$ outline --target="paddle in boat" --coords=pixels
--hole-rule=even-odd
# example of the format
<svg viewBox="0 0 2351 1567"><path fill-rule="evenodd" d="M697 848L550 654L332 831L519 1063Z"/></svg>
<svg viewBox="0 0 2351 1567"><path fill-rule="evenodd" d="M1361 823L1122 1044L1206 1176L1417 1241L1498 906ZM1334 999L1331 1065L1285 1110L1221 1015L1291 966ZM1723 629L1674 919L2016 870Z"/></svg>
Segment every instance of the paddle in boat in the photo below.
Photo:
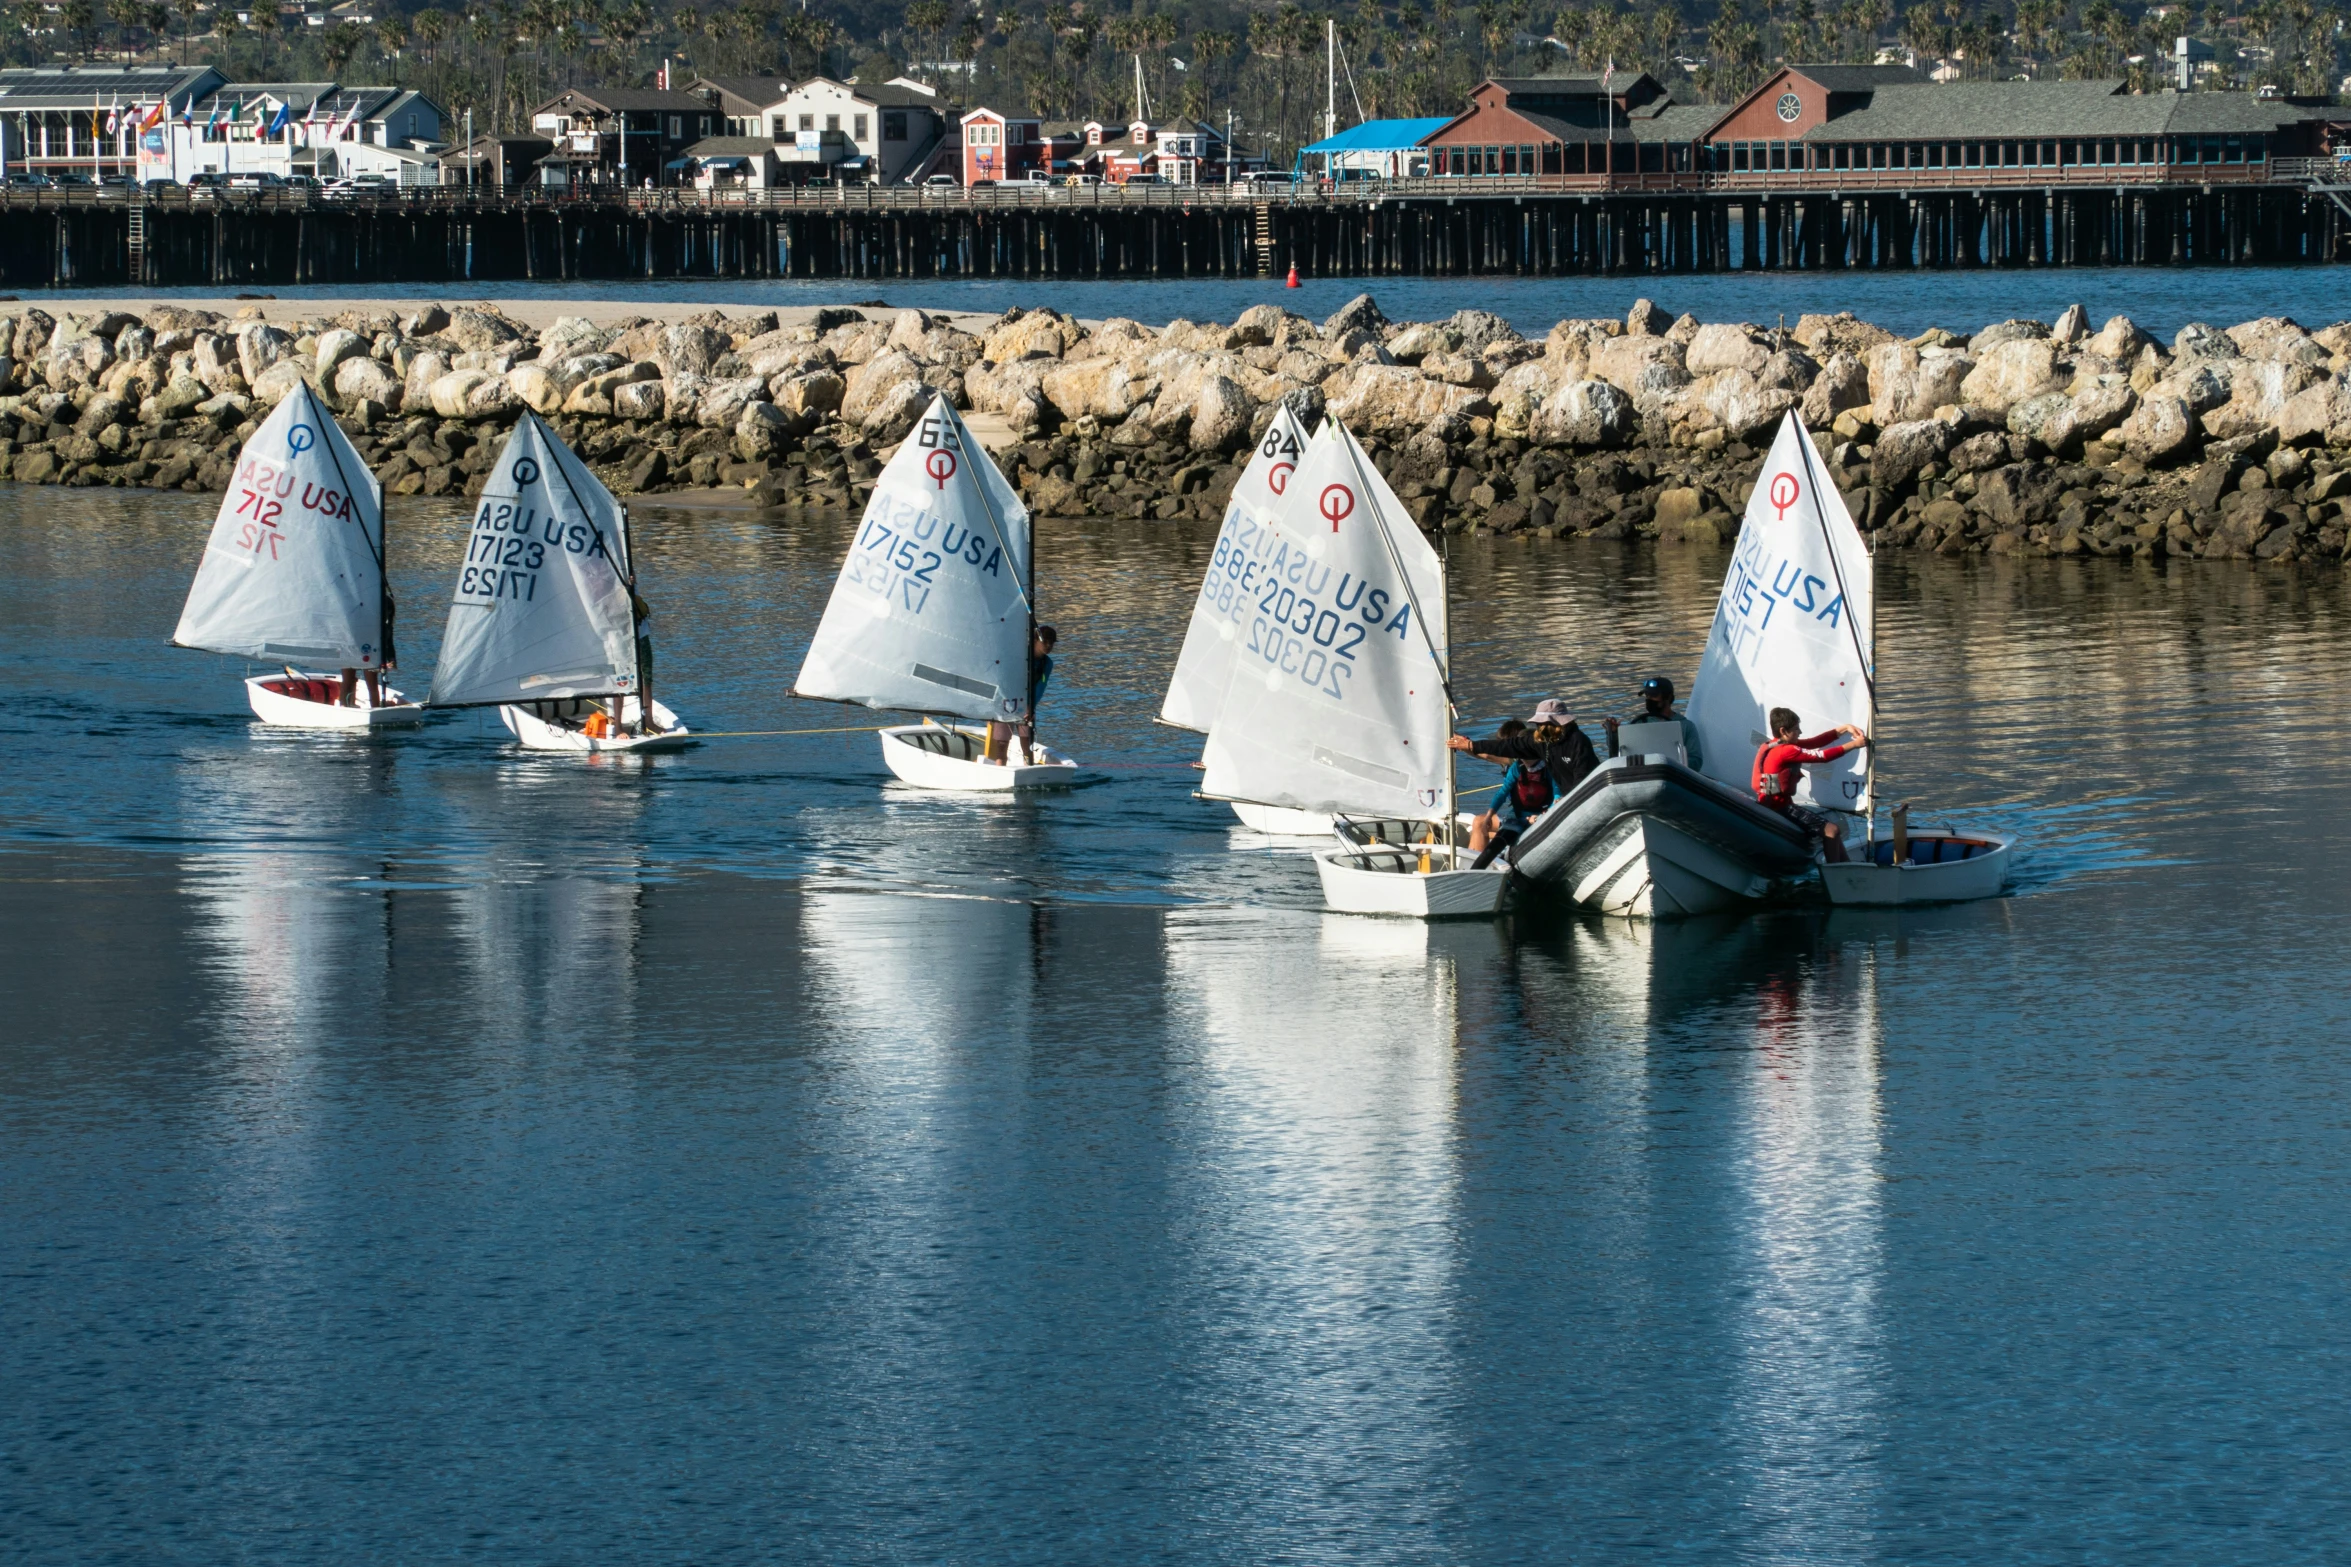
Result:
<svg viewBox="0 0 2351 1567"><path fill-rule="evenodd" d="M172 641L183 647L286 663L280 672L246 679L249 706L265 724L321 730L362 731L419 724L426 714L382 677L392 664L394 607L385 580L381 487L308 383L300 383L276 406L240 454Z"/></svg>
<svg viewBox="0 0 2351 1567"><path fill-rule="evenodd" d="M1736 908L1810 875L1817 856L1806 828L1755 799L1750 776L1771 707L1792 707L1812 730L1869 722L1869 579L1867 552L1834 488L1812 480L1819 466L1800 421L1784 421L1748 501L1739 541L1723 584L1688 711L1703 740L1704 772L1688 767L1677 724L1629 724L1619 734L1620 754L1607 760L1531 826L1513 852L1520 876L1559 887L1581 907L1638 917L1681 917ZM1868 750L1805 771L1797 803L1867 819Z"/></svg>
<svg viewBox="0 0 2351 1567"><path fill-rule="evenodd" d="M1291 520L1312 516L1323 525L1297 541L1298 571L1265 612L1251 612L1205 744L1202 795L1349 818L1355 813L1414 826L1413 841L1389 841L1340 822L1340 841L1314 856L1327 905L1335 911L1426 918L1492 915L1510 883L1502 867L1472 870L1456 829L1444 566L1348 431L1332 418L1319 429L1291 482Z"/></svg>
<svg viewBox="0 0 2351 1567"><path fill-rule="evenodd" d="M880 729L881 753L892 774L912 786L942 791L1000 793L1071 786L1090 776L1078 764L1020 733L1032 713L1031 648L1036 639L1034 534L1027 508L943 395L926 410L880 475L793 690L797 696L924 714L923 722Z"/></svg>
<svg viewBox="0 0 2351 1567"><path fill-rule="evenodd" d="M653 695L650 613L640 595L626 510L536 413L523 412L480 497L457 580L429 707L498 707L503 722L526 749L587 754L667 752L695 743L676 714Z"/></svg>

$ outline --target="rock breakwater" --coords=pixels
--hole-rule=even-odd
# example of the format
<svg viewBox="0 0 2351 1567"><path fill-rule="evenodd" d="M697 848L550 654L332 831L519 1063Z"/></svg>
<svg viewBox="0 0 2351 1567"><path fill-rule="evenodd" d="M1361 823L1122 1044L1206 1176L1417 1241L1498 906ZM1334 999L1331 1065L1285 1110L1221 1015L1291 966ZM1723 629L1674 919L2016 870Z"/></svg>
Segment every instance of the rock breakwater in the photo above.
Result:
<svg viewBox="0 0 2351 1567"><path fill-rule="evenodd" d="M1438 322L1392 323L1366 294L1321 323L1263 305L1227 324L1080 322L1045 308L960 324L916 311L819 310L788 324L771 311L525 328L492 307L359 308L284 324L188 308L0 313L0 475L26 483L225 489L238 447L269 407L302 380L333 404L392 494L472 494L520 408L538 410L624 495L730 488L754 505L838 511L862 506L883 459L935 393L1008 433L997 458L1039 513L1207 521L1219 515L1252 442L1280 403L1347 420L1424 529L1508 535L1721 542L1732 538L1763 447L1786 411L1800 411L1859 524L1882 544L1940 551L2342 561L2351 513L2351 322L2310 330L2282 318L2185 328L2165 345L2120 316L2093 328L2081 313L1903 338L1849 315L1803 317L1790 329L1670 318L1644 301L1623 320L1563 320L1538 340L1477 309Z"/></svg>

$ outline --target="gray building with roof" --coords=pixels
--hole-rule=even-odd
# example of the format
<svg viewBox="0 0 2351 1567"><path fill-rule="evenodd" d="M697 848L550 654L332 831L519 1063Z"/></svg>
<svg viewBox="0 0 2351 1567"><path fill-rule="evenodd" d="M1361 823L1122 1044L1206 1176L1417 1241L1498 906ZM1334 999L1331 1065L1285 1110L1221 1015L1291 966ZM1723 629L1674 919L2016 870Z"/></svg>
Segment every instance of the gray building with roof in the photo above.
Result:
<svg viewBox="0 0 2351 1567"><path fill-rule="evenodd" d="M219 86L223 75L211 67L100 65L0 69L0 158L7 173L75 174L107 179L139 177L142 151L153 131Z"/></svg>

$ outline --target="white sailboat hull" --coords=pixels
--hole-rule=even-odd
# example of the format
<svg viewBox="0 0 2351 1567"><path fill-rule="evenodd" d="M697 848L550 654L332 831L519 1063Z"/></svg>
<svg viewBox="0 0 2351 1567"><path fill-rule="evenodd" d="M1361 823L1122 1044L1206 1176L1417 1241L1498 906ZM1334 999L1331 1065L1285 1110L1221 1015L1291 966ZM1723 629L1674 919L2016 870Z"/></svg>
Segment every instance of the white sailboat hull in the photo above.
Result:
<svg viewBox="0 0 2351 1567"><path fill-rule="evenodd" d="M1584 868L1569 891L1576 905L1601 912L1637 918L1677 918L1718 912L1752 903L1770 889L1771 879L1656 816L1626 815L1613 828L1614 839Z"/></svg>
<svg viewBox="0 0 2351 1567"><path fill-rule="evenodd" d="M1946 829L1912 829L1909 834L1911 860L1895 864L1891 840L1858 846L1865 858L1821 867L1822 882L1832 902L1840 905L1893 906L1970 901L1997 896L2004 886L2015 840L2002 834L1954 832Z"/></svg>
<svg viewBox="0 0 2351 1567"><path fill-rule="evenodd" d="M574 699L562 702L499 706L500 718L526 750L583 754L652 754L682 750L697 742L671 709L657 699L651 704L660 732L652 734L621 734L602 737L589 736L581 726L590 712L601 710L601 703L587 699ZM623 727L638 722L643 706L634 696L621 699Z"/></svg>
<svg viewBox="0 0 2351 1567"><path fill-rule="evenodd" d="M1510 883L1508 870L1498 865L1480 871L1466 868L1467 850L1449 850L1445 845L1341 845L1316 852L1315 860L1327 907L1337 912L1423 919L1491 917L1499 910ZM1418 864L1425 853L1432 869L1421 872Z"/></svg>
<svg viewBox="0 0 2351 1567"><path fill-rule="evenodd" d="M883 759L896 778L916 787L949 792L1003 793L1026 790L1065 788L1087 780L1091 775L1071 759L1054 755L1042 744L1031 749L1029 765L1017 766L985 760L985 725L943 725L928 723L881 729L879 735Z"/></svg>
<svg viewBox="0 0 2351 1567"><path fill-rule="evenodd" d="M1328 837L1334 830L1338 821L1331 813L1308 811L1295 808L1233 801L1230 808L1244 826L1254 831L1275 836Z"/></svg>
<svg viewBox="0 0 2351 1567"><path fill-rule="evenodd" d="M339 685L339 672L334 674L301 673L293 677L283 674L249 678L245 683L251 709L262 722L275 726L327 731L365 731L422 724L427 710L387 684L382 687L384 703L368 707L364 683L355 694L355 706L344 707L334 695Z"/></svg>

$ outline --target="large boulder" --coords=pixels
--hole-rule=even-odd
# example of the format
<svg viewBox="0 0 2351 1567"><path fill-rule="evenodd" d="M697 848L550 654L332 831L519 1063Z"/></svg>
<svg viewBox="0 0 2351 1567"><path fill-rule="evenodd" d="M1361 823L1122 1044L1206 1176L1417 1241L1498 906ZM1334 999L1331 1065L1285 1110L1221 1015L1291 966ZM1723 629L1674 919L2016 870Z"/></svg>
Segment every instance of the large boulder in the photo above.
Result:
<svg viewBox="0 0 2351 1567"><path fill-rule="evenodd" d="M336 367L331 384L336 397L343 408L353 408L362 400L373 401L388 411L398 412L403 402L403 382L387 365L370 357L345 357Z"/></svg>
<svg viewBox="0 0 2351 1567"><path fill-rule="evenodd" d="M1237 382L1223 375L1211 375L1201 380L1190 406L1190 443L1196 450L1218 452L1233 450L1250 437L1257 404Z"/></svg>
<svg viewBox="0 0 2351 1567"><path fill-rule="evenodd" d="M2085 389L2081 394L2050 393L2023 400L2008 412L2007 429L2036 443L2051 453L2070 453L2086 442L2123 423L2138 401L2129 386L2118 381Z"/></svg>
<svg viewBox="0 0 2351 1567"><path fill-rule="evenodd" d="M443 354L432 351L419 352L410 362L405 377L404 405L412 410L433 406L432 387L442 378L451 373L451 366Z"/></svg>
<svg viewBox="0 0 2351 1567"><path fill-rule="evenodd" d="M469 416L468 401L474 389L492 378L490 372L476 368L450 370L437 377L424 387L422 401L443 419L462 419ZM410 387L415 386L415 367L411 367Z"/></svg>
<svg viewBox="0 0 2351 1567"><path fill-rule="evenodd" d="M652 357L667 371L703 375L712 375L719 359L732 351L733 341L729 334L707 325L680 323L665 328L661 334L658 348Z"/></svg>
<svg viewBox="0 0 2351 1567"><path fill-rule="evenodd" d="M1839 351L1830 355L1804 394L1801 405L1802 419L1812 429L1827 429L1839 414L1849 409L1867 407L1871 400L1867 367L1859 355L1850 351Z"/></svg>
<svg viewBox="0 0 2351 1567"><path fill-rule="evenodd" d="M1136 407L1157 395L1157 379L1146 371L1132 368L1122 359L1099 357L1065 363L1046 372L1039 383L1047 400L1067 418L1091 416L1108 423L1124 420Z"/></svg>
<svg viewBox="0 0 2351 1567"><path fill-rule="evenodd" d="M743 410L753 402L767 400L766 381L756 376L702 379L696 403L696 420L702 427L731 431L740 420Z"/></svg>
<svg viewBox="0 0 2351 1567"><path fill-rule="evenodd" d="M1975 334L1970 341L1971 352L1981 357L2004 343L2016 341L2046 341L2051 336L2048 324L2036 320L2020 319L2008 319L1988 326Z"/></svg>
<svg viewBox="0 0 2351 1567"><path fill-rule="evenodd" d="M1384 342L1384 347L1392 359L1400 363L1417 364L1430 355L1459 352L1462 346L1459 336L1446 323L1417 323L1405 327Z"/></svg>
<svg viewBox="0 0 2351 1567"><path fill-rule="evenodd" d="M561 315L540 332L537 341L540 361L548 362L601 351L611 335L584 317Z"/></svg>
<svg viewBox="0 0 2351 1567"><path fill-rule="evenodd" d="M2288 446L2312 444L2351 445L2351 388L2342 377L2335 377L2307 388L2289 400L2276 420L2277 441Z"/></svg>
<svg viewBox="0 0 2351 1567"><path fill-rule="evenodd" d="M1795 403L1795 395L1784 389L1764 387L1750 371L1735 367L1716 372L1693 382L1682 397L1679 420L1684 430L1695 433L1713 429L1722 431L1728 439L1744 441L1769 434Z"/></svg>
<svg viewBox="0 0 2351 1567"><path fill-rule="evenodd" d="M501 314L474 308L460 308L450 313L448 323L440 332L465 352L495 354L525 340L529 335Z"/></svg>
<svg viewBox="0 0 2351 1567"><path fill-rule="evenodd" d="M820 337L819 346L840 364L864 364L884 351L891 331L891 323L869 321L861 319L828 329Z"/></svg>
<svg viewBox="0 0 2351 1567"><path fill-rule="evenodd" d="M542 415L550 415L559 411L568 392L565 384L559 380L553 368L542 362L517 365L507 372L506 379L510 390L521 403Z"/></svg>
<svg viewBox="0 0 2351 1567"><path fill-rule="evenodd" d="M2273 427L2290 399L2327 378L2323 365L2295 358L2261 359L2248 358L2232 367L2228 378L2231 396L2227 403L2203 415L2205 434L2214 439L2225 440L2256 434Z"/></svg>
<svg viewBox="0 0 2351 1567"><path fill-rule="evenodd" d="M975 410L1003 415L1014 428L1027 429L1041 423L1048 401L1042 389L1043 378L1055 360L1038 356L1007 363L979 362L965 372L964 383L970 406Z"/></svg>
<svg viewBox="0 0 2351 1567"><path fill-rule="evenodd" d="M1491 312L1465 307L1457 312L1445 323L1455 335L1460 351L1476 355L1497 344L1514 343L1521 340L1521 335L1507 320Z"/></svg>
<svg viewBox="0 0 2351 1567"><path fill-rule="evenodd" d="M520 405L503 375L491 373L476 382L466 396L463 409L464 417L474 420L488 419L501 420L513 417Z"/></svg>
<svg viewBox="0 0 2351 1567"><path fill-rule="evenodd" d="M755 401L745 405L734 428L733 445L737 456L747 462L782 456L801 431L790 416L767 401Z"/></svg>
<svg viewBox="0 0 2351 1567"><path fill-rule="evenodd" d="M2293 363L2324 367L2331 357L2329 350L2317 342L2292 320L2280 317L2264 317L2226 329L2226 336L2246 359L2276 363Z"/></svg>
<svg viewBox="0 0 2351 1567"><path fill-rule="evenodd" d="M778 377L770 382L770 396L776 406L806 429L841 407L847 391L846 379L832 370L813 370L786 377Z"/></svg>
<svg viewBox="0 0 2351 1567"><path fill-rule="evenodd" d="M297 358L289 357L278 362L262 372L251 384L251 395L260 406L273 408L306 379L304 362Z"/></svg>
<svg viewBox="0 0 2351 1567"><path fill-rule="evenodd" d="M844 379L844 391L840 409L842 418L851 425L863 426L874 408L901 383L922 381L923 366L915 357L902 350L889 350L852 368Z"/></svg>
<svg viewBox="0 0 2351 1567"><path fill-rule="evenodd" d="M1883 427L1930 418L1939 408L1959 404L1964 381L1976 364L1966 355L1949 349L1921 349L1905 341L1879 345L1866 356L1874 422Z"/></svg>
<svg viewBox="0 0 2351 1567"><path fill-rule="evenodd" d="M1391 323L1368 292L1355 296L1323 322L1320 329L1322 336L1327 339L1335 338L1349 331L1361 330L1379 334Z"/></svg>
<svg viewBox="0 0 2351 1567"><path fill-rule="evenodd" d="M1824 361L1840 353L1849 353L1859 358L1881 344L1898 340L1893 333L1882 327L1860 320L1849 310L1833 314L1806 314L1801 316L1791 335L1797 343Z"/></svg>
<svg viewBox="0 0 2351 1567"><path fill-rule="evenodd" d="M370 339L355 331L337 328L321 334L317 340L315 355L316 374L323 384L332 385L339 365L352 358L369 356L372 344Z"/></svg>
<svg viewBox="0 0 2351 1567"><path fill-rule="evenodd" d="M2226 333L2206 323L2191 322L2182 326L2175 336L2172 351L2176 359L2235 359L2243 357L2234 340Z"/></svg>
<svg viewBox="0 0 2351 1567"><path fill-rule="evenodd" d="M1586 378L1603 381L1626 393L1641 414L1658 411L1690 383L1682 345L1666 337L1630 334L1593 342Z"/></svg>
<svg viewBox="0 0 2351 1567"><path fill-rule="evenodd" d="M1627 445L1638 428L1638 416L1632 398L1619 387L1602 380L1585 380L1563 384L1546 400L1533 418L1531 434L1535 440L1550 445L1590 448Z"/></svg>
<svg viewBox="0 0 2351 1567"><path fill-rule="evenodd" d="M1513 367L1500 378L1489 396L1493 404L1496 434L1509 439L1524 439L1530 436L1537 413L1562 384L1563 366L1558 361L1545 357L1527 361Z"/></svg>
<svg viewBox="0 0 2351 1567"><path fill-rule="evenodd" d="M1879 432L1871 462L1872 483L1879 489L1896 490L1913 482L1929 463L1939 460L1953 446L1956 430L1952 424L1932 418L1893 423Z"/></svg>
<svg viewBox="0 0 2351 1567"><path fill-rule="evenodd" d="M2138 406L2119 426L2127 453L2141 462L2152 465L2169 462L2193 451L2200 431L2193 408L2182 398L2159 391L2141 398Z"/></svg>
<svg viewBox="0 0 2351 1567"><path fill-rule="evenodd" d="M2067 377L2060 373L2057 345L2047 338L2013 337L1977 353L1976 366L1964 377L1959 389L1959 402L1989 419L2002 420L2019 404L2061 388Z"/></svg>
<svg viewBox="0 0 2351 1567"><path fill-rule="evenodd" d="M861 428L868 439L881 445L903 440L939 393L918 379L897 382L866 409Z"/></svg>
<svg viewBox="0 0 2351 1567"><path fill-rule="evenodd" d="M284 331L265 322L249 322L235 334L240 370L248 384L257 386L261 373L295 353L295 340Z"/></svg>
<svg viewBox="0 0 2351 1567"><path fill-rule="evenodd" d="M212 395L212 390L196 377L184 374L175 376L155 395L156 418L174 420L185 417Z"/></svg>
<svg viewBox="0 0 2351 1567"><path fill-rule="evenodd" d="M562 407L565 412L593 416L612 416L616 411L612 396L623 386L659 379L659 367L650 360L601 369L576 381L565 395ZM509 385L513 372L509 372Z"/></svg>
<svg viewBox="0 0 2351 1567"><path fill-rule="evenodd" d="M981 352L983 358L998 364L1006 364L1034 357L1061 358L1085 336L1082 326L1051 308L1009 313L984 335Z"/></svg>
<svg viewBox="0 0 2351 1567"><path fill-rule="evenodd" d="M1322 383L1327 413L1346 422L1351 429L1400 439L1424 429L1450 427L1458 420L1490 412L1491 404L1478 391L1423 377L1410 368L1395 365L1355 364L1340 368Z"/></svg>
<svg viewBox="0 0 2351 1567"><path fill-rule="evenodd" d="M1672 318L1650 300L1644 297L1636 300L1628 312L1624 325L1626 336L1664 338L1673 324Z"/></svg>
<svg viewBox="0 0 2351 1567"><path fill-rule="evenodd" d="M1703 377L1722 371L1736 369L1755 375L1760 373L1771 356L1771 349L1760 337L1742 325L1716 323L1699 326L1685 349L1685 365L1692 377Z"/></svg>
<svg viewBox="0 0 2351 1567"><path fill-rule="evenodd" d="M2087 339L2081 346L2085 352L2125 364L2132 362L2154 341L2127 316L2118 314L2109 318L2098 332Z"/></svg>
<svg viewBox="0 0 2351 1567"><path fill-rule="evenodd" d="M648 379L628 383L614 388L611 399L615 416L627 420L654 422L662 421L666 416L666 386L660 379Z"/></svg>

